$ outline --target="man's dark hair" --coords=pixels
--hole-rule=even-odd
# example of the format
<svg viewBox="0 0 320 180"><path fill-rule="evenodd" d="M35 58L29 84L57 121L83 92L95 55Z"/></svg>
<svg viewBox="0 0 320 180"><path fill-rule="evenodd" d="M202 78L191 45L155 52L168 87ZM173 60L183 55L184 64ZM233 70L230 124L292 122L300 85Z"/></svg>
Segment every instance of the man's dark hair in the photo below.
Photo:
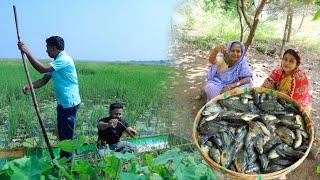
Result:
<svg viewBox="0 0 320 180"><path fill-rule="evenodd" d="M64 41L62 37L56 36L52 36L46 39L47 46L48 45L49 46L54 46L59 50L64 50Z"/></svg>
<svg viewBox="0 0 320 180"><path fill-rule="evenodd" d="M109 111L111 111L115 109L123 109L123 105L120 103L114 103L110 105Z"/></svg>

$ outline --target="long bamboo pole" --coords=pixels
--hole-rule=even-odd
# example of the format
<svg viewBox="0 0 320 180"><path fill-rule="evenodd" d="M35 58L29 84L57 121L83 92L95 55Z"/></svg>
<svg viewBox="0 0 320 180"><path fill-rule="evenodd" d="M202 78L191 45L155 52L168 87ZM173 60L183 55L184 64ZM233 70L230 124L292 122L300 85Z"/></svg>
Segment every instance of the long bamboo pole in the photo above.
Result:
<svg viewBox="0 0 320 180"><path fill-rule="evenodd" d="M21 50L21 55L23 62L24 68L29 86L30 87L33 103L33 104L35 108L39 123L41 127L42 132L45 139L45 141L48 147L50 156L53 161L54 157L53 151L48 138L43 122L41 118L39 109L36 96L34 90L33 85L31 80L30 75L26 61L24 57L24 54ZM20 41L20 37L18 23L16 8L17 7L13 6L15 20L16 30L18 42L22 42Z"/></svg>

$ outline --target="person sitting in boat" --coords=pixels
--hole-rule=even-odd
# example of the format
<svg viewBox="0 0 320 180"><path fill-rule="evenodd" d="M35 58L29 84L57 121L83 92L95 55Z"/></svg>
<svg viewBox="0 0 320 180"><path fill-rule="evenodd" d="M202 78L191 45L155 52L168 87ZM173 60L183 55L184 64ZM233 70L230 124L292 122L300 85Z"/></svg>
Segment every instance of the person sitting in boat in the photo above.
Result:
<svg viewBox="0 0 320 180"><path fill-rule="evenodd" d="M211 66L208 72L207 77L207 82L204 88L207 95L207 102L213 98L218 95L230 90L237 88L252 87L252 73L247 63L245 55L245 46L241 42L237 41L231 41L227 46L221 45L217 46L211 50L209 60ZM227 64L226 68L222 70L220 65L216 57L219 52L223 54L227 54L228 56Z"/></svg>
<svg viewBox="0 0 320 180"><path fill-rule="evenodd" d="M98 130L98 144L99 152L102 156L106 150L104 148L106 144L110 147L108 148L117 152L136 152L137 148L133 144L126 141L120 141L120 137L121 137L123 132L126 131L131 137L135 137L137 136L137 132L134 128L130 127L126 121L123 117L124 112L123 109L123 105L119 103L114 103L110 105L109 112L109 116L104 118L100 119L97 126Z"/></svg>
<svg viewBox="0 0 320 180"><path fill-rule="evenodd" d="M263 87L277 90L288 95L293 99L297 101L300 105L306 112L309 116L311 113L311 90L310 83L306 74L303 69L299 66L301 62L301 57L299 52L293 49L289 49L284 52L280 67L273 69L269 77L266 78L262 86Z"/></svg>

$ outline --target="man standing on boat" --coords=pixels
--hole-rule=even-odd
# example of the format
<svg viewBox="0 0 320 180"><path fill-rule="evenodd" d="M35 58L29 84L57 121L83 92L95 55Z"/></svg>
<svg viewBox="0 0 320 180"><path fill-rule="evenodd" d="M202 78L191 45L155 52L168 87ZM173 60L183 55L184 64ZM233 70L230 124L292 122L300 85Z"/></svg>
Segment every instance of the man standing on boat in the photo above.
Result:
<svg viewBox="0 0 320 180"><path fill-rule="evenodd" d="M68 56L64 50L64 41L62 37L56 36L52 36L46 39L46 51L49 57L55 59L47 65L42 64L41 62L34 57L23 42L18 42L18 46L21 51L26 55L32 65L36 70L44 75L42 78L34 82L33 83L33 88L39 88L45 85L52 79L53 81L55 97L57 100L57 121L58 137L60 141L64 140L73 139L74 135L76 118L76 114L78 110L81 101L79 93L78 80L76 70L73 59L69 56ZM60 154L60 158L64 157L68 158L72 156L72 154L61 150ZM28 92L30 89L29 85L25 85L23 88L24 93Z"/></svg>
<svg viewBox="0 0 320 180"><path fill-rule="evenodd" d="M123 132L126 131L131 137L135 137L137 135L137 131L131 127L130 128L128 124L126 121L123 117L123 105L119 103L114 103L110 105L109 112L109 117L107 117L100 119L97 126L98 130L98 142L99 152L102 156L103 155L105 150L103 146L108 145L110 149L115 151L118 152L135 152L137 151L136 146L126 141L120 141L120 137L121 137Z"/></svg>

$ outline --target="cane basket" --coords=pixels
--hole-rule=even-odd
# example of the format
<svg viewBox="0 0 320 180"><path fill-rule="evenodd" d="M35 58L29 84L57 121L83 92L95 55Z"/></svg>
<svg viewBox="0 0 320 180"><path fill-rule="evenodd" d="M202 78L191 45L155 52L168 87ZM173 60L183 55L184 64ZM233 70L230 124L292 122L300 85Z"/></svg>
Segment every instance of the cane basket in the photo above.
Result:
<svg viewBox="0 0 320 180"><path fill-rule="evenodd" d="M226 175L229 179L244 179L248 180L255 179L275 179L283 176L289 173L297 168L304 161L311 149L314 139L314 130L312 121L305 111L289 96L277 91L265 88L259 87L255 87L251 88L240 89L240 88L229 91L218 96L209 101L206 105L211 104L217 103L218 100L226 99L226 98L246 93L251 94L254 90L258 93L269 93L275 96L283 99L289 102L296 104L299 108L300 114L303 118L305 122L306 126L306 130L309 136L309 143L308 148L302 158L301 158L290 166L278 171L270 173L262 174L248 174L236 172L223 167L219 164L212 160L209 156L208 151L200 148L199 141L199 134L197 131L197 127L201 119L201 113L205 107L204 105L198 112L195 118L192 135L193 140L197 148L200 152L204 159L212 168L221 173Z"/></svg>

